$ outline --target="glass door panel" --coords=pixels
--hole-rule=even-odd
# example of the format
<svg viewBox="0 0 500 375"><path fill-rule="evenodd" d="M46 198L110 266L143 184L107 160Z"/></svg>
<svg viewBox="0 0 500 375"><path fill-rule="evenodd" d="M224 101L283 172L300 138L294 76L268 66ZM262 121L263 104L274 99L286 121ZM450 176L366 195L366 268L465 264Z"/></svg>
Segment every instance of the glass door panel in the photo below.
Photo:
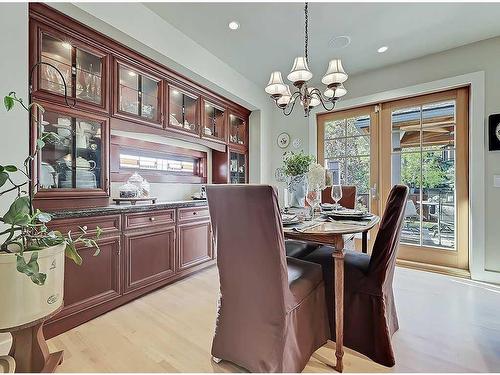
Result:
<svg viewBox="0 0 500 375"><path fill-rule="evenodd" d="M169 126L175 128L183 130L197 135L199 130L198 121L198 98L189 95L175 88L171 87L169 89Z"/></svg>
<svg viewBox="0 0 500 375"><path fill-rule="evenodd" d="M119 106L121 111L133 114L137 116L139 115L139 93L140 89L139 82L139 75L134 71L124 67L120 66L119 73Z"/></svg>
<svg viewBox="0 0 500 375"><path fill-rule="evenodd" d="M410 195L407 204L404 224L400 242L424 246L429 246L455 250L455 240L454 235L455 221L453 217L450 223L450 216L454 217L455 173L454 153L455 101L448 101L394 110L391 115L393 148L392 165L392 184L406 184L410 189ZM448 221L444 230L442 221L443 202L447 203Z"/></svg>
<svg viewBox="0 0 500 375"><path fill-rule="evenodd" d="M76 98L101 105L102 99L101 95L102 89L102 63L101 58L83 50L76 48Z"/></svg>
<svg viewBox="0 0 500 375"><path fill-rule="evenodd" d="M325 116L321 126L322 132L322 155L318 154L318 160L323 162L326 169L331 171L334 183L339 183L343 185L355 185L357 189L357 208L367 211L372 209L370 195L370 187L375 184L372 180L371 169L373 153L371 145L371 140L372 116L369 108L363 112L354 113L344 112L338 112L329 118Z"/></svg>
<svg viewBox="0 0 500 375"><path fill-rule="evenodd" d="M75 46L66 41L59 39L47 34L42 33L41 54L41 61L51 64L59 70L62 74L66 83L67 91L68 96L93 104L102 105L103 99L102 75L104 63L104 58ZM60 95L64 95L64 85L61 76L51 67L47 65L42 65L39 70L40 74L40 88L47 90Z"/></svg>
<svg viewBox="0 0 500 375"><path fill-rule="evenodd" d="M225 140L225 118L224 109L208 102L205 102L204 107L203 128L202 135L214 138L221 140Z"/></svg>
<svg viewBox="0 0 500 375"><path fill-rule="evenodd" d="M399 257L404 260L462 268L468 268L468 173L467 169L468 151L468 89L458 89L449 91L382 104L381 165L381 180L384 204L391 186L395 184L403 184L408 186L410 191L404 216Z"/></svg>
<svg viewBox="0 0 500 375"><path fill-rule="evenodd" d="M140 93L141 105L141 109L140 116L146 119L156 121L158 118L158 98L159 82L142 75L139 78L141 82L141 89Z"/></svg>
<svg viewBox="0 0 500 375"><path fill-rule="evenodd" d="M44 33L42 36L41 57L41 61L51 64L61 71L67 86L67 92L68 96L71 96L72 90L72 46L68 43ZM42 65L40 68L40 88L59 94L64 95L64 84L59 74L54 69L47 65Z"/></svg>
<svg viewBox="0 0 500 375"><path fill-rule="evenodd" d="M229 168L230 176L230 184L242 184L246 183L246 155L241 153L231 151L230 154Z"/></svg>
<svg viewBox="0 0 500 375"><path fill-rule="evenodd" d="M230 132L229 137L229 141L234 144L245 145L246 139L246 121L239 117L232 114L229 117Z"/></svg>
<svg viewBox="0 0 500 375"><path fill-rule="evenodd" d="M119 85L118 100L119 110L141 118L148 121L155 122L159 122L159 104L160 80L156 80L127 67L119 65Z"/></svg>
<svg viewBox="0 0 500 375"><path fill-rule="evenodd" d="M44 133L54 133L40 153L41 160L39 181L41 189L102 189L102 172L103 168L102 151L102 123L86 119L59 114L55 112L45 112L42 117Z"/></svg>
<svg viewBox="0 0 500 375"><path fill-rule="evenodd" d="M245 154L238 154L239 161L238 162L238 183L242 184L246 183L246 158Z"/></svg>

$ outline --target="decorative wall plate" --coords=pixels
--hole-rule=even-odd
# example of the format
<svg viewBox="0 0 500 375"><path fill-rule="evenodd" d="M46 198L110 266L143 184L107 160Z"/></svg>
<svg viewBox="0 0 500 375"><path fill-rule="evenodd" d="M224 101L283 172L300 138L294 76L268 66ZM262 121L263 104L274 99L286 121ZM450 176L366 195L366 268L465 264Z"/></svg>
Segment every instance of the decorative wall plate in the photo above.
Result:
<svg viewBox="0 0 500 375"><path fill-rule="evenodd" d="M281 148L283 149L288 147L290 143L290 136L288 133L284 132L280 134L279 133L277 140L277 145Z"/></svg>
<svg viewBox="0 0 500 375"><path fill-rule="evenodd" d="M303 139L297 138L292 141L292 145L295 149L299 149L302 145L302 140Z"/></svg>

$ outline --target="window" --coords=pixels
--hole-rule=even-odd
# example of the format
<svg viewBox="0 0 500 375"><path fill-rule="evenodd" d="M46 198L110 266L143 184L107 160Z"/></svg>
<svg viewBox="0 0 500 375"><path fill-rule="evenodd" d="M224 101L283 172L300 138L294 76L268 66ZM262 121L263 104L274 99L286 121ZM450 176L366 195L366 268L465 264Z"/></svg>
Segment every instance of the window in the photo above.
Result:
<svg viewBox="0 0 500 375"><path fill-rule="evenodd" d="M192 174L194 173L195 169L196 160L192 160L184 161L172 158L160 158L137 155L133 155L129 153L120 153L120 167L121 169L125 168L139 170L148 170L163 171L178 172Z"/></svg>
<svg viewBox="0 0 500 375"><path fill-rule="evenodd" d="M323 123L324 166L329 171L331 171L334 182L344 185L355 185L357 188L357 208L364 210L368 210L370 205L369 201L371 152L370 147L370 134L371 120L370 113L353 116L349 116L326 119Z"/></svg>
<svg viewBox="0 0 500 375"><path fill-rule="evenodd" d="M111 136L111 158L112 162L111 169L111 181L118 182L126 181L133 172L138 172L150 182L189 183L207 183L207 154L206 152L177 147L118 136Z"/></svg>

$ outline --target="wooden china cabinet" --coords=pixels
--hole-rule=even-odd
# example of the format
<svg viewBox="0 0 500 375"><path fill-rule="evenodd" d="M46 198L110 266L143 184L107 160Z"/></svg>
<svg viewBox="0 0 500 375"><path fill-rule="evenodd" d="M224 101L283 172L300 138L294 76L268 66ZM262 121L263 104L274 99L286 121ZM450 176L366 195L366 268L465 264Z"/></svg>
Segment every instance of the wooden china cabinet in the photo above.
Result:
<svg viewBox="0 0 500 375"><path fill-rule="evenodd" d="M102 253L95 258L93 249L79 249L83 259L82 267L67 261L65 272L64 309L45 324L45 335L50 338L146 293L214 264L216 252L213 242L208 208L204 202L189 202L166 207L159 204L152 208L111 212L101 209L109 204L111 182L123 182L126 167L140 165L142 158L150 163L160 163L163 167L148 171L161 182L179 182L189 178L189 183L205 183L207 176L207 152L189 150L173 147L140 141L146 149L133 146L132 138L114 135L111 145L111 132L116 131L150 134L199 144L212 149L212 183L248 183L248 148L250 111L160 64L97 32L42 3L29 3L30 37L30 66L43 62L54 66L61 71L67 86L68 103L64 98L64 86L61 77L48 64L39 65L33 72L32 89L33 99L46 109L37 113L38 125L29 130L32 149L40 132L53 134L32 165L37 185L34 205L46 211L59 212L60 216L48 224L53 229L76 232L80 226L87 226L91 235L98 224L105 232L98 242ZM183 174L183 165L191 166L191 175Z"/></svg>

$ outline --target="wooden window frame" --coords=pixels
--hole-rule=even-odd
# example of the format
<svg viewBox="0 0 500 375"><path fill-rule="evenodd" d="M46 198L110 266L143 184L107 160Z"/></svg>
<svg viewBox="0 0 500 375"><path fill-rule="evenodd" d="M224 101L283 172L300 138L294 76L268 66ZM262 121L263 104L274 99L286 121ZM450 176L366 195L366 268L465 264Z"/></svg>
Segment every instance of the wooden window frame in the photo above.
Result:
<svg viewBox="0 0 500 375"><path fill-rule="evenodd" d="M151 183L183 183L202 184L207 183L207 152L194 150L152 142L126 137L113 135L111 138L111 145L110 149L111 157L111 182L126 182L133 172L137 172ZM137 154L152 157L166 157L176 160L183 160L190 159L196 162L194 174L188 174L184 172L166 171L161 171L142 169L129 169L120 167L120 152L129 150Z"/></svg>

